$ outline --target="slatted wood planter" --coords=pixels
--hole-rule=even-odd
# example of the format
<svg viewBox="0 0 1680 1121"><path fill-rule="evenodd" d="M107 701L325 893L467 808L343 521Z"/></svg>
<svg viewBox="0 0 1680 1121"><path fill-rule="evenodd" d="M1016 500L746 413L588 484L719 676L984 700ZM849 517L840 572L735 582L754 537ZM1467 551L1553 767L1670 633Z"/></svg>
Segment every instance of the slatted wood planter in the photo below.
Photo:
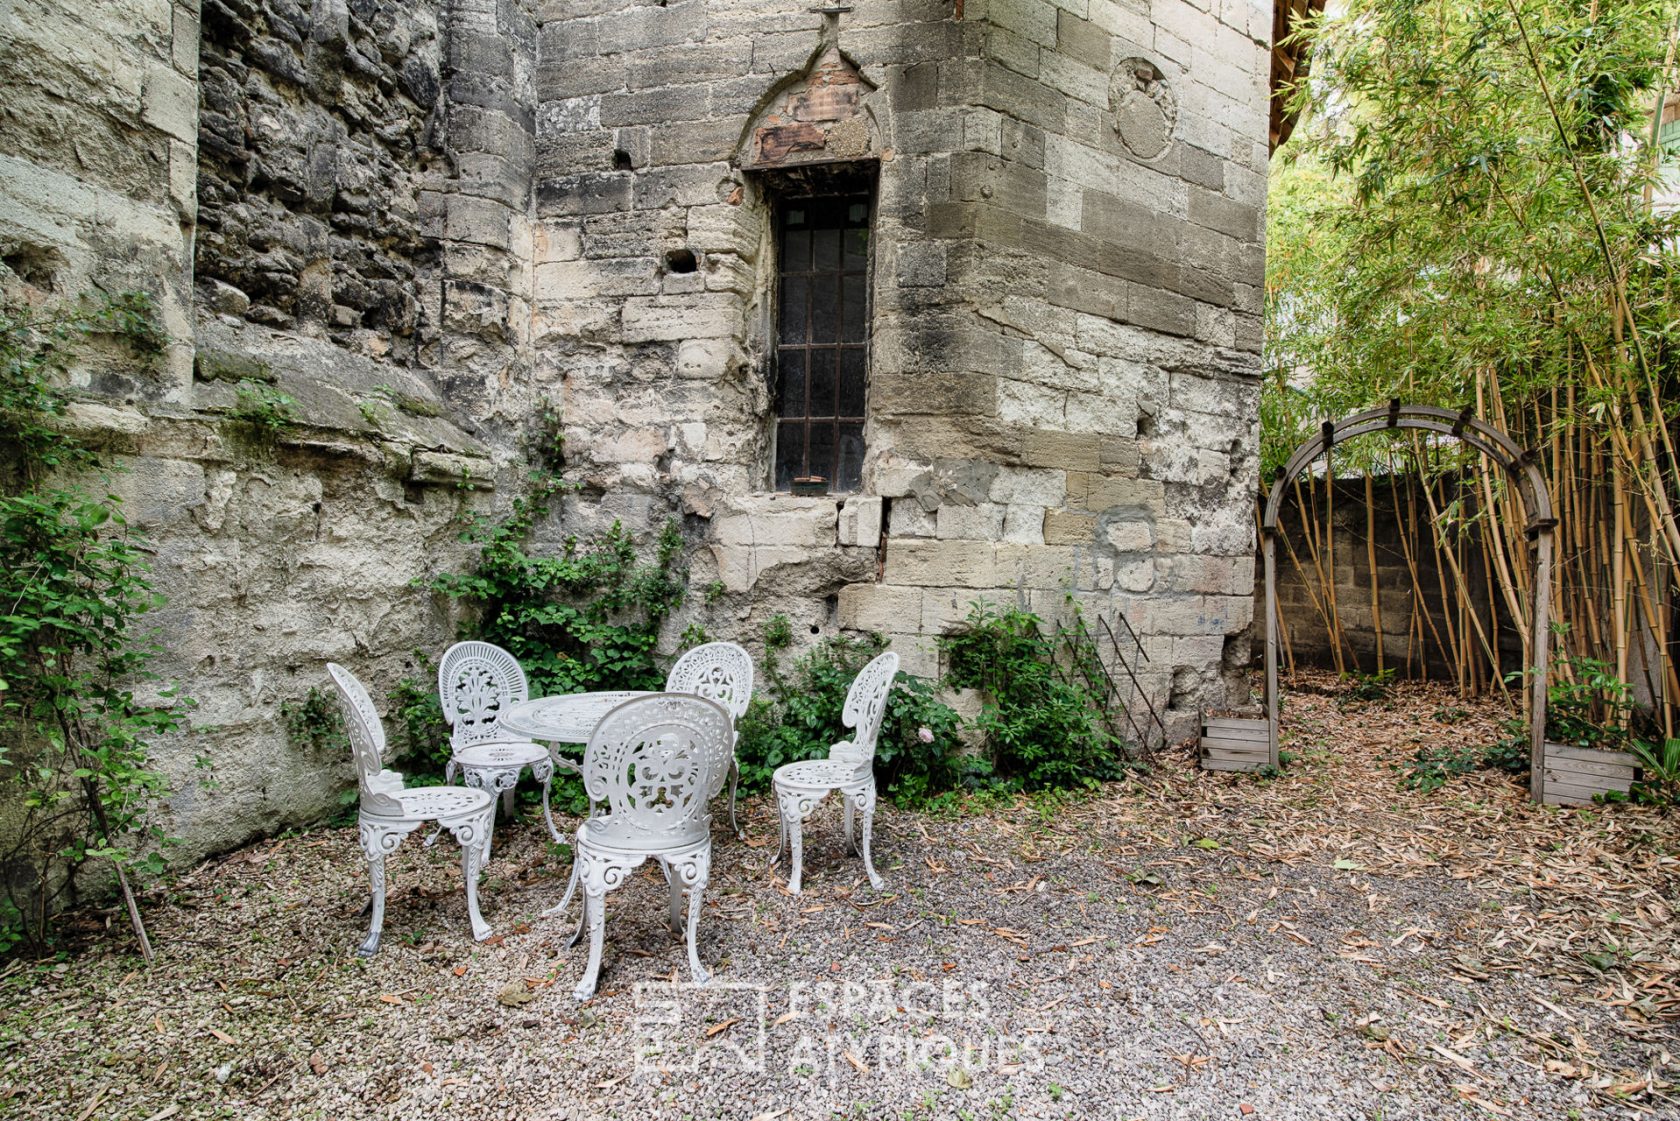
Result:
<svg viewBox="0 0 1680 1121"><path fill-rule="evenodd" d="M1547 742L1545 746L1542 799L1546 804L1569 805L1590 805L1595 795L1613 791L1628 793L1636 776L1637 761L1634 756L1623 752L1588 749Z"/></svg>
<svg viewBox="0 0 1680 1121"><path fill-rule="evenodd" d="M1200 763L1204 769L1224 771L1257 771L1270 763L1270 740L1269 723L1266 718L1221 717L1204 719L1200 746Z"/></svg>

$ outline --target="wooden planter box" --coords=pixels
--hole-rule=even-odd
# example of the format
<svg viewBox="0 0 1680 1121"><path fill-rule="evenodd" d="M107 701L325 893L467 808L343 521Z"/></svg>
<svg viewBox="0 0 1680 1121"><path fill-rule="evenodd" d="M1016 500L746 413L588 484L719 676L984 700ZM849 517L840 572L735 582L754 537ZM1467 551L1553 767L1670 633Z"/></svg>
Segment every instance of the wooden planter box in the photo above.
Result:
<svg viewBox="0 0 1680 1121"><path fill-rule="evenodd" d="M1203 769L1225 771L1257 771L1270 764L1269 725L1265 718L1222 717L1204 719L1200 747L1200 763Z"/></svg>
<svg viewBox="0 0 1680 1121"><path fill-rule="evenodd" d="M1628 793L1636 776L1637 760L1629 753L1581 748L1547 742L1545 748L1542 787L1543 803L1562 805L1591 805L1595 795L1612 791Z"/></svg>

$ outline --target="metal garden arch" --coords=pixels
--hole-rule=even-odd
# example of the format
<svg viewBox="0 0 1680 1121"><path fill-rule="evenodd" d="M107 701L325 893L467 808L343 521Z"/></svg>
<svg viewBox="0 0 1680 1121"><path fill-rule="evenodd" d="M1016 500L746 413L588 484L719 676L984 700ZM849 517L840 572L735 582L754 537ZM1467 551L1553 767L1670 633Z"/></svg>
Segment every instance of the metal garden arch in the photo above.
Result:
<svg viewBox="0 0 1680 1121"><path fill-rule="evenodd" d="M1420 430L1452 436L1481 452L1505 470L1517 487L1529 519L1524 532L1535 544L1535 578L1531 593L1530 652L1530 795L1535 802L1543 801L1551 569L1556 521L1544 476L1530 454L1517 446L1507 434L1476 418L1469 407L1458 413L1432 406L1402 405L1396 398L1385 408L1369 410L1321 426L1320 432L1297 447L1271 488L1261 522L1266 607L1265 694L1269 764L1278 764L1278 616L1275 569L1275 544L1284 490L1311 462L1328 453L1336 443L1373 432L1403 429Z"/></svg>

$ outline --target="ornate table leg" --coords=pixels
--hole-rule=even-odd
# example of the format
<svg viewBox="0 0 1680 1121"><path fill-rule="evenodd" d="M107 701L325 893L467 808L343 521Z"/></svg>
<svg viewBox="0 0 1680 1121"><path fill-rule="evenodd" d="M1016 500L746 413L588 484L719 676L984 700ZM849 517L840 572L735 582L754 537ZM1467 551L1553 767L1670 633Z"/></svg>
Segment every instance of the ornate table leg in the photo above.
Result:
<svg viewBox="0 0 1680 1121"><path fill-rule="evenodd" d="M550 760L531 765L532 776L542 785L543 813L549 832L557 844L564 844L564 839L556 827L551 810L551 789L554 767Z"/></svg>

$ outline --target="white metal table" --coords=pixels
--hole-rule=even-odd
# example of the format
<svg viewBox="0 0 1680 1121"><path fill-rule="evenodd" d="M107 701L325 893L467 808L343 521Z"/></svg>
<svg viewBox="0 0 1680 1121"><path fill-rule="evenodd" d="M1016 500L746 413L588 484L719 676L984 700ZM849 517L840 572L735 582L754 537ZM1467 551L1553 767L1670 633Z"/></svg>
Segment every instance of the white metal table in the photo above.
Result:
<svg viewBox="0 0 1680 1121"><path fill-rule="evenodd" d="M513 706L499 714L498 723L501 728L517 735L549 744L549 754L556 766L581 775L581 763L562 754L555 747L559 744L586 744L596 725L610 710L629 700L650 695L652 691L602 691L534 698Z"/></svg>

